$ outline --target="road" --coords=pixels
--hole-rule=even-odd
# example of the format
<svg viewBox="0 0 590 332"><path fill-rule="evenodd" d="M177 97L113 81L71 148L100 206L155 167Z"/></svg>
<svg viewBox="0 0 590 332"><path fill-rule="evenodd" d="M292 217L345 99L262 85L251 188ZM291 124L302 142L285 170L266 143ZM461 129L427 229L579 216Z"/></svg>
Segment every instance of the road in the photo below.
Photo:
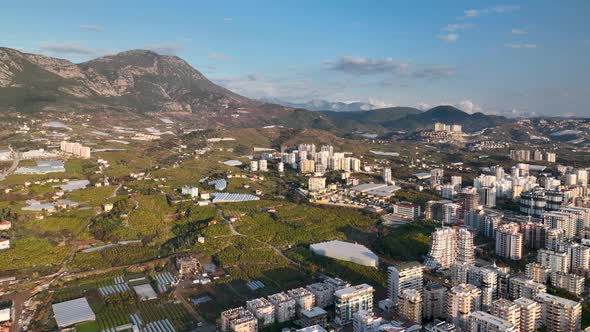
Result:
<svg viewBox="0 0 590 332"><path fill-rule="evenodd" d="M20 155L18 152L14 151L12 147L10 146L9 145L9 150L11 151L13 159L13 162L11 166L6 171L2 172L0 172L0 181L2 181L9 175L15 171L20 161Z"/></svg>
<svg viewBox="0 0 590 332"><path fill-rule="evenodd" d="M79 249L77 245L74 245L71 251L60 265L57 272L40 278L36 280L36 286L31 290L18 293L11 296L14 304L14 314L13 323L10 329L11 332L26 331L28 327L28 323L21 318L26 318L30 319L36 308L35 306L30 306L35 296L41 292L49 288L53 283L59 279L67 276L68 278L81 277L93 274L106 272L110 270L122 268L121 267L98 270L73 274L69 274L68 265L74 258L76 253ZM77 238L91 226L94 217L91 217L86 224L73 238ZM122 186L120 183L109 197L115 197ZM99 209L94 216L102 213Z"/></svg>

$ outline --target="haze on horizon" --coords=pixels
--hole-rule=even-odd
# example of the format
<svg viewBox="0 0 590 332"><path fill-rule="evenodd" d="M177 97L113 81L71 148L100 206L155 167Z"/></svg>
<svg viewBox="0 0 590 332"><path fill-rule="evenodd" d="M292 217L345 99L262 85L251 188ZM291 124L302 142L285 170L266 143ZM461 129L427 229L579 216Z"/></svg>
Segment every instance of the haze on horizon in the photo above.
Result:
<svg viewBox="0 0 590 332"><path fill-rule="evenodd" d="M333 101L366 101L379 106L412 106L424 108L440 104L452 104L468 112L478 111L511 116L543 115L548 116L588 116L587 96L590 92L586 79L590 74L590 26L586 21L590 7L590 2L581 0L566 2L531 1L421 1L412 3L345 1L338 2L296 1L279 2L265 1L186 2L172 1L162 3L154 1L81 3L74 1L60 1L58 5L41 1L26 1L4 5L0 18L0 46L81 62L100 56L130 49L150 49L163 54L174 54L184 59L215 82L250 98L273 98L293 102L321 99Z"/></svg>

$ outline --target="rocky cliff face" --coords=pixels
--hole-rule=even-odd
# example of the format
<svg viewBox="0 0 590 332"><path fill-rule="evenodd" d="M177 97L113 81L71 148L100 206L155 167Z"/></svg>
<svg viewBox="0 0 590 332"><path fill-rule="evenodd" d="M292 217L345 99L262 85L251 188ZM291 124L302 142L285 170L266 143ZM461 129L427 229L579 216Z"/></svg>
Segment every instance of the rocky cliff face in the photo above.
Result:
<svg viewBox="0 0 590 332"><path fill-rule="evenodd" d="M44 95L51 90L56 96L76 98L98 97L107 103L121 104L128 107L135 107L143 111L181 111L188 112L208 111L255 104L252 101L214 84L183 60L175 56L163 56L151 51L141 50L128 51L78 64L66 60L53 58L40 55L23 53L10 48L0 48L0 88L24 88L32 92L45 87Z"/></svg>

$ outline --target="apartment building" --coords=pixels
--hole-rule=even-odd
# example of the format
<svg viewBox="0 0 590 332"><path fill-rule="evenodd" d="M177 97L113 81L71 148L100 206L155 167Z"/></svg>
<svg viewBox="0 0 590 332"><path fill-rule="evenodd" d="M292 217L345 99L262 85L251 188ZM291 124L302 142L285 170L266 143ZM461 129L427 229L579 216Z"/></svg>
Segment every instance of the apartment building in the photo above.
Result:
<svg viewBox="0 0 590 332"><path fill-rule="evenodd" d="M424 267L418 262L412 262L404 264L393 266L388 267L388 280L387 284L388 292L388 298L396 304L400 293L405 289L414 289L421 293L423 286L423 271Z"/></svg>
<svg viewBox="0 0 590 332"><path fill-rule="evenodd" d="M512 323L496 316L482 311L474 311L469 317L469 331L474 332L518 332L518 327Z"/></svg>
<svg viewBox="0 0 590 332"><path fill-rule="evenodd" d="M220 332L258 332L258 320L251 311L243 307L239 307L232 309L228 310L221 313L220 326Z"/></svg>
<svg viewBox="0 0 590 332"><path fill-rule="evenodd" d="M246 302L246 307L254 314L261 324L263 326L269 326L275 322L275 308L273 304L265 298L258 298Z"/></svg>
<svg viewBox="0 0 590 332"><path fill-rule="evenodd" d="M352 323L353 314L361 310L372 312L373 308L373 298L374 288L367 284L362 284L345 288L338 290L334 293L335 301L335 323L342 326Z"/></svg>
<svg viewBox="0 0 590 332"><path fill-rule="evenodd" d="M282 323L291 320L295 317L296 313L296 301L291 297L282 291L281 293L274 294L267 297L268 299L273 305L275 309L275 318L278 323Z"/></svg>
<svg viewBox="0 0 590 332"><path fill-rule="evenodd" d="M302 311L306 310L310 310L314 307L315 303L315 297L313 293L305 288L300 288L292 289L286 292L288 295L295 300L296 304L296 311L299 318Z"/></svg>
<svg viewBox="0 0 590 332"><path fill-rule="evenodd" d="M543 324L547 329L547 331L574 332L581 330L582 303L573 301L553 295L545 293L540 293L535 296L535 301L541 304L541 315Z"/></svg>
<svg viewBox="0 0 590 332"><path fill-rule="evenodd" d="M401 291L399 301L398 312L400 316L408 320L421 324L422 320L423 299L421 294L422 293L415 289L405 289Z"/></svg>
<svg viewBox="0 0 590 332"><path fill-rule="evenodd" d="M468 317L472 312L480 310L481 306L481 290L475 286L470 284L461 284L451 288L447 294L447 303L446 310L447 320L456 326L461 329L466 329L468 326Z"/></svg>
<svg viewBox="0 0 590 332"><path fill-rule="evenodd" d="M513 301L519 308L519 328L520 332L533 332L537 330L542 324L541 311L541 305L537 302L531 299L523 298L519 298Z"/></svg>

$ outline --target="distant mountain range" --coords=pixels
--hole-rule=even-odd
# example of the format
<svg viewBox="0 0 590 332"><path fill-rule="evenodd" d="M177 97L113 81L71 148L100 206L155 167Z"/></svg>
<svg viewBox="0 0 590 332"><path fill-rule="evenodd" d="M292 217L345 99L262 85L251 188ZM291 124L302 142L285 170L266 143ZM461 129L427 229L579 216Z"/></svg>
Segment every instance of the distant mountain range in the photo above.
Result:
<svg viewBox="0 0 590 332"><path fill-rule="evenodd" d="M268 103L271 103L290 107L306 109L312 111L324 111L345 112L366 111L376 109L380 108L379 107L370 103L364 102L333 102L325 100L319 99L315 99L307 102L301 103L294 103L285 101L275 98L261 98L260 101Z"/></svg>
<svg viewBox="0 0 590 332"><path fill-rule="evenodd" d="M24 112L111 112L115 114L131 114L135 117L164 113L168 116L183 117L181 123L193 127L197 125L202 128L239 127L255 127L271 125L279 125L296 128L319 128L341 133L361 130L382 133L394 130L404 130L409 131L431 127L435 121L461 124L473 131L510 121L503 117L486 115L481 113L469 114L451 106L440 106L424 112L410 107L397 107L378 109L368 103L347 103L316 100L301 104L291 104L273 100L256 101L242 96L215 84L179 57L162 55L146 50L132 50L99 58L78 64L65 60L21 52L11 48L0 48L0 112L8 110Z"/></svg>

